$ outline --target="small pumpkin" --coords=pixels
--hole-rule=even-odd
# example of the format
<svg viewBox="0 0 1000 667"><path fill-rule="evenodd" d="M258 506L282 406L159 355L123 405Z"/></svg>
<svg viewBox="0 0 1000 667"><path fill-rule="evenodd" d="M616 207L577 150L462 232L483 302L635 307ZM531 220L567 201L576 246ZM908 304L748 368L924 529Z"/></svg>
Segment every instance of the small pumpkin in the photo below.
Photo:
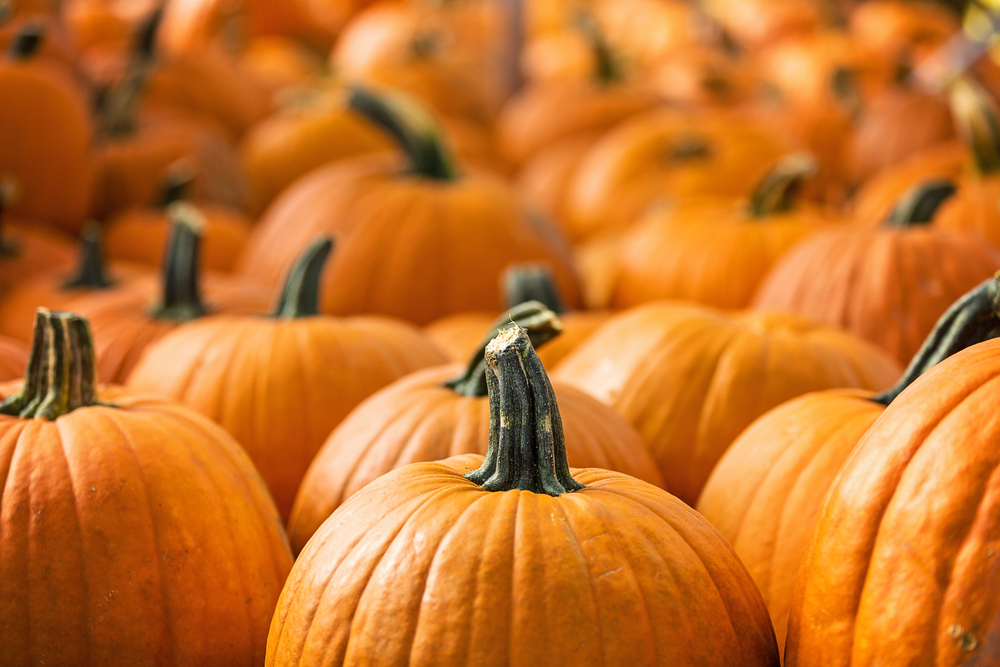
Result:
<svg viewBox="0 0 1000 667"><path fill-rule="evenodd" d="M917 187L900 202L892 217L877 228L855 227L822 231L800 242L773 266L754 297L753 307L759 310L794 312L849 331L872 342L903 363L912 358L941 315L956 299L1000 268L1000 253L976 233L947 231L927 226L937 209L956 190L950 182L931 182Z"/></svg>
<svg viewBox="0 0 1000 667"><path fill-rule="evenodd" d="M329 433L365 398L406 374L447 360L432 342L411 326L379 317L333 318L318 313L320 275L333 243L326 239L316 242L290 271L272 317L225 315L209 316L172 332L149 346L128 378L128 388L168 396L215 420L230 432L250 455L273 495L283 518L287 518L302 476Z"/></svg>
<svg viewBox="0 0 1000 667"><path fill-rule="evenodd" d="M0 491L0 611L6 664L19 667L45 662L86 667L114 664L153 664L167 657L180 664L259 664L264 658L265 641L278 593L291 565L291 554L274 505L248 457L225 431L202 416L173 403L136 395L117 387L97 387L92 343L86 320L76 315L39 310L29 364L23 381L0 386L0 462L5 482Z"/></svg>
<svg viewBox="0 0 1000 667"><path fill-rule="evenodd" d="M670 491L693 506L714 466L743 429L768 410L798 395L827 388L850 387L880 390L890 386L900 375L899 365L872 345L849 334L793 315L748 312L731 314L701 306L669 302L653 302L623 312L603 325L553 369L554 378L574 384L611 406L637 428L656 459Z"/></svg>
<svg viewBox="0 0 1000 667"><path fill-rule="evenodd" d="M211 312L231 314L260 314L267 311L270 300L265 290L255 283L226 275L201 275L200 260L201 217L194 208L182 203L171 207L172 231L161 269L161 279L150 277L132 281L120 289L84 295L73 301L74 310L89 319L94 332L99 376L104 381L124 383L146 347L182 324Z"/></svg>
<svg viewBox="0 0 1000 667"><path fill-rule="evenodd" d="M489 435L489 413L484 356L487 343L512 322L525 330L535 345L560 340L560 322L554 313L537 302L525 302L511 309L495 321L480 346L471 356L465 369L451 364L416 372L380 390L363 402L333 431L310 466L297 495L288 527L294 550L298 553L326 518L362 487L380 476L409 463L438 460L462 454L486 454ZM569 384L556 382L552 387L562 407L568 460L576 467L601 467L636 477L662 488L664 483L657 466L635 430L609 408Z"/></svg>
<svg viewBox="0 0 1000 667"><path fill-rule="evenodd" d="M879 394L863 390L830 390L807 394L776 407L751 424L737 439L715 467L698 500L697 508L730 542L762 592L774 626L779 646L784 644L795 579L824 498L839 471L867 430L900 393L931 367L963 349L1000 335L1000 280L993 277L962 298L945 313L895 386Z"/></svg>
<svg viewBox="0 0 1000 667"><path fill-rule="evenodd" d="M548 262L569 305L579 301L574 269L566 242L545 221L532 216L508 184L487 175L459 174L431 118L407 98L388 93L379 95L357 88L351 98L351 107L383 126L406 152L404 161L392 155L361 157L334 163L315 171L293 184L267 211L251 237L241 263L242 274L275 285L290 261L317 235L328 234L338 237L338 252L324 278L323 311L333 314L377 313L399 317L421 325L445 315L475 308L501 310L496 286L503 269L512 262L539 261Z"/></svg>
<svg viewBox="0 0 1000 667"><path fill-rule="evenodd" d="M748 199L706 198L653 209L634 223L624 236L611 306L620 309L659 299L677 299L694 301L721 308L737 309L748 306L755 291L773 264L797 242L823 227L830 220L815 206L795 201L803 182L817 171L816 161L808 155L794 154L780 160Z"/></svg>
<svg viewBox="0 0 1000 667"><path fill-rule="evenodd" d="M778 665L778 650L759 594L729 546L704 519L659 488L623 474L594 468L572 470L568 467L563 426L553 390L524 330L505 330L486 350L486 376L491 400L489 446L486 458L473 454L398 468L357 493L326 521L299 556L288 579L272 623L265 666L276 667L331 661L342 665L407 664L545 665L600 664L608 654L624 664L770 667Z"/></svg>

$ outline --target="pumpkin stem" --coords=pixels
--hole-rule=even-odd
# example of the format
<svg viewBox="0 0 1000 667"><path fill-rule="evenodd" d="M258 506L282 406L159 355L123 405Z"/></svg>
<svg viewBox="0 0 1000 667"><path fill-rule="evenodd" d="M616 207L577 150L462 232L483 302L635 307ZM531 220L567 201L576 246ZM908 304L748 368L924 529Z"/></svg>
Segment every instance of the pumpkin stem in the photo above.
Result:
<svg viewBox="0 0 1000 667"><path fill-rule="evenodd" d="M508 327L516 326L526 331L535 346L539 346L562 333L562 326L556 314L539 302L529 301L510 308L495 321L475 352L471 357L464 373L443 384L466 397L480 397L488 395L485 352L491 340Z"/></svg>
<svg viewBox="0 0 1000 667"><path fill-rule="evenodd" d="M352 87L349 102L350 108L381 127L393 138L409 158L411 174L430 179L449 181L457 178L457 173L451 157L443 143L440 129L430 114L410 98L400 93L378 93L359 87Z"/></svg>
<svg viewBox="0 0 1000 667"><path fill-rule="evenodd" d="M287 275L278 304L273 315L277 318L299 318L319 315L319 299L320 277L333 247L332 237L324 236L309 247L297 260Z"/></svg>
<svg viewBox="0 0 1000 667"><path fill-rule="evenodd" d="M1000 123L997 106L989 93L976 82L968 78L960 78L952 84L950 92L950 101L953 117L958 133L972 152L977 170L982 174L990 174L1000 171Z"/></svg>
<svg viewBox="0 0 1000 667"><path fill-rule="evenodd" d="M163 289L162 302L151 310L153 316L157 318L184 321L195 319L207 313L207 309L200 298L200 274L199 267L201 234L205 223L201 215L192 205L181 202L169 206L168 213L171 223L171 232L164 259L162 273Z"/></svg>
<svg viewBox="0 0 1000 667"><path fill-rule="evenodd" d="M133 45L128 70L122 80L103 95L100 116L101 131L107 136L113 138L127 137L134 133L138 124L138 102L144 88L155 57L155 44L164 9L164 2L146 18L138 27L133 39Z"/></svg>
<svg viewBox="0 0 1000 667"><path fill-rule="evenodd" d="M84 230L81 237L79 261L76 275L62 285L62 289L66 290L83 289L106 289L114 284L106 275L102 254L100 228L98 224L92 221Z"/></svg>
<svg viewBox="0 0 1000 667"><path fill-rule="evenodd" d="M948 199L956 193L957 188L951 181L943 180L933 180L918 184L907 191L885 221L885 226L896 227L909 227L926 225L930 223L940 206Z"/></svg>
<svg viewBox="0 0 1000 667"><path fill-rule="evenodd" d="M921 375L939 362L968 347L1000 336L1000 272L995 276L985 281L955 302L938 321L934 328L910 363L899 382L893 387L871 398L874 402L887 405Z"/></svg>
<svg viewBox="0 0 1000 667"><path fill-rule="evenodd" d="M551 270L545 265L539 264L520 264L509 267L503 274L502 280L505 304L507 308L512 308L519 304L530 301L537 301L558 315L565 313L566 309L558 287L555 283Z"/></svg>
<svg viewBox="0 0 1000 667"><path fill-rule="evenodd" d="M78 408L100 404L96 395L96 364L90 327L86 319L76 314L50 311L40 307L36 314L33 340L24 382L21 391L0 403L0 413L28 419L35 418L54 420Z"/></svg>
<svg viewBox="0 0 1000 667"><path fill-rule="evenodd" d="M581 11L576 15L575 26L583 35L589 44L596 63L595 78L599 84L606 85L614 83L621 80L623 76L621 69L596 19L589 12Z"/></svg>
<svg viewBox="0 0 1000 667"><path fill-rule="evenodd" d="M17 61L25 61L34 58L37 54L43 41L45 34L45 29L43 24L34 22L26 25L17 32L10 43L7 49L7 56L10 60Z"/></svg>
<svg viewBox="0 0 1000 667"><path fill-rule="evenodd" d="M188 199L195 176L195 170L188 161L182 160L170 167L161 185L159 196L155 206L160 209L167 209L171 204Z"/></svg>
<svg viewBox="0 0 1000 667"><path fill-rule="evenodd" d="M792 210L803 183L817 172L818 166L816 161L811 155L804 153L795 153L782 158L765 177L752 194L749 208L750 216L754 218L764 218Z"/></svg>
<svg viewBox="0 0 1000 667"><path fill-rule="evenodd" d="M516 489L555 496L585 488L570 475L559 408L549 379L525 331L516 325L503 331L487 346L485 356L488 367L486 372L490 401L490 428L487 454L480 468L465 475L467 479L489 491L507 491Z"/></svg>
<svg viewBox="0 0 1000 667"><path fill-rule="evenodd" d="M11 205L18 199L20 192L20 188L17 181L13 177L7 176L5 177L0 177L0 258L18 256L20 252L18 245L7 239L4 232L6 212Z"/></svg>

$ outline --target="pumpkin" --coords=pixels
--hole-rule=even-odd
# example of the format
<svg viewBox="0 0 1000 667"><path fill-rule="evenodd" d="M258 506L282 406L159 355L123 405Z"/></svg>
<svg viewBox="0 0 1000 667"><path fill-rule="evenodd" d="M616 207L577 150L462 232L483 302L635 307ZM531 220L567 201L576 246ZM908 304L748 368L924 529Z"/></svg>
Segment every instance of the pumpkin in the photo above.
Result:
<svg viewBox="0 0 1000 667"><path fill-rule="evenodd" d="M338 252L324 278L323 311L333 314L380 313L424 324L444 315L471 309L501 309L496 286L502 270L512 262L548 261L568 304L578 304L578 292L569 251L561 237L542 220L531 216L507 184L485 175L459 175L430 118L411 102L392 94L376 95L357 88L350 99L352 107L384 126L406 151L405 162L392 155L362 157L331 164L303 177L278 198L255 228L240 264L243 274L275 285L290 261L317 235L330 234L338 237Z"/></svg>
<svg viewBox="0 0 1000 667"><path fill-rule="evenodd" d="M92 177L89 147L93 133L86 94L74 80L72 73L52 58L36 57L44 37L40 24L32 22L26 24L10 43L0 62L0 96L4 101L0 108L0 172L5 180L13 183L20 197L5 205L14 216L34 220L66 232L75 233L83 226L89 204Z"/></svg>
<svg viewBox="0 0 1000 667"><path fill-rule="evenodd" d="M5 665L26 665L44 662L69 665L150 664L167 660L191 664L253 664L263 660L267 629L281 585L291 566L291 554L274 505L248 457L218 425L176 404L96 384L93 347L87 322L77 315L39 310L29 364L23 380L0 387L0 465L5 483L0 494L0 600L0 620L4 629Z"/></svg>
<svg viewBox="0 0 1000 667"><path fill-rule="evenodd" d="M467 366L445 365L416 372L383 388L364 401L332 432L310 466L297 495L288 527L294 550L298 553L325 519L357 491L380 476L409 463L432 461L462 454L487 452L489 415L484 356L487 343L512 322L525 329L535 345L560 340L560 323L555 314L538 302L525 302L511 309L495 321L480 346L471 356ZM656 464L633 428L609 408L571 385L557 382L553 385L565 419L567 458L575 467L600 467L621 472L663 488L664 483Z"/></svg>
<svg viewBox="0 0 1000 667"><path fill-rule="evenodd" d="M584 340L610 316L605 312L568 311L548 267L535 264L511 265L504 272L502 279L504 302L508 309L528 301L540 302L559 316L562 330L558 338L548 342L538 354L546 368L551 368ZM481 346L482 333L496 317L495 313L473 311L445 317L426 326L424 330L453 361L464 361Z"/></svg>
<svg viewBox="0 0 1000 667"><path fill-rule="evenodd" d="M162 260L170 232L169 207L186 199L196 174L182 162L169 169L158 200L154 207L134 208L128 209L113 217L105 226L105 243L110 259L155 266ZM229 272L233 270L250 234L252 222L239 211L219 204L206 203L196 207L204 220L203 239L200 261L202 270Z"/></svg>
<svg viewBox="0 0 1000 667"><path fill-rule="evenodd" d="M201 218L195 209L182 203L171 207L172 230L162 267L162 278L158 280L152 277L135 280L117 290L88 294L73 301L73 310L89 319L94 332L99 376L104 381L123 383L147 346L180 325L210 312L232 314L259 314L266 311L270 301L265 290L256 284L227 275L202 275L199 267Z"/></svg>
<svg viewBox="0 0 1000 667"><path fill-rule="evenodd" d="M26 369L29 352L28 344L18 340L0 335L0 382L6 382L23 376Z"/></svg>
<svg viewBox="0 0 1000 667"><path fill-rule="evenodd" d="M649 112L628 120L606 134L585 155L578 166L566 196L565 206L567 235L576 242L604 233L624 229L656 199L685 195L711 194L741 196L748 194L786 150L774 135L753 125L733 111L707 111L697 115L689 115L670 110Z"/></svg>
<svg viewBox="0 0 1000 667"><path fill-rule="evenodd" d="M33 340L33 315L39 306L54 310L72 310L74 300L84 294L102 290L115 289L145 273L141 267L118 263L109 268L105 266L99 227L95 222L84 229L79 245L79 259L74 273L48 272L28 279L20 278L0 301L0 334L29 344Z"/></svg>
<svg viewBox="0 0 1000 667"><path fill-rule="evenodd" d="M291 270L272 317L221 315L205 318L170 333L148 347L127 380L130 389L157 393L178 401L213 419L229 431L250 455L272 493L283 518L287 517L303 474L328 435L357 404L382 387L413 371L442 363L446 359L433 343L409 325L381 318L334 318L317 313L320 273L332 246L330 239L316 242Z"/></svg>
<svg viewBox="0 0 1000 667"><path fill-rule="evenodd" d="M273 98L289 87L308 85L323 74L324 61L321 55L298 40L285 36L273 35L256 37L250 40L239 55L238 68L249 75Z"/></svg>
<svg viewBox="0 0 1000 667"><path fill-rule="evenodd" d="M655 208L641 218L625 233L611 305L619 309L658 299L677 298L730 309L747 307L769 268L795 243L820 228L828 219L814 206L796 204L795 199L803 181L816 172L816 162L809 155L793 154L781 160L764 179L748 200L713 198Z"/></svg>
<svg viewBox="0 0 1000 667"><path fill-rule="evenodd" d="M21 281L49 272L59 272L67 270L72 266L73 258L72 244L59 234L48 230L36 222L21 220L10 221L7 209L19 196L17 181L0 176L0 294L5 293Z"/></svg>
<svg viewBox="0 0 1000 667"><path fill-rule="evenodd" d="M1000 280L993 277L954 304L938 323L895 387L877 395L865 390L830 390L803 395L773 409L751 424L737 439L715 467L698 500L697 510L722 533L734 548L761 590L774 626L779 646L784 644L795 579L818 514L829 487L854 448L889 403L925 371L952 354L1000 334Z"/></svg>
<svg viewBox="0 0 1000 667"><path fill-rule="evenodd" d="M517 189L528 202L554 222L562 231L566 230L564 207L568 192L581 160L599 139L602 133L583 133L553 143L540 150L523 164L514 177L514 183Z"/></svg>
<svg viewBox="0 0 1000 667"><path fill-rule="evenodd" d="M731 314L701 306L669 302L653 302L629 310L611 319L564 359L553 371L554 378L575 384L612 407L636 427L656 459L670 491L693 506L712 469L742 430L758 417L783 402L807 392L839 387L881 390L892 384L900 375L899 365L873 346L848 334L793 315L748 313Z"/></svg>
<svg viewBox="0 0 1000 667"><path fill-rule="evenodd" d="M953 301L1000 268L1000 253L977 234L946 231L927 226L941 202L955 190L950 183L933 182L919 186L900 203L892 217L877 229L858 227L822 231L801 242L778 261L765 278L752 302L757 310L795 312L854 333L874 343L903 363L911 359L938 319Z"/></svg>
<svg viewBox="0 0 1000 667"><path fill-rule="evenodd" d="M323 525L298 557L283 591L271 627L265 664L269 667L326 662L345 665L458 664L527 666L536 665L602 664L610 656L622 664L776 667L779 655L760 595L729 546L705 520L661 489L621 473L592 468L569 470L563 426L551 385L523 330L515 328L503 332L486 350L491 408L488 452L405 466L385 475L351 497Z"/></svg>
<svg viewBox="0 0 1000 667"><path fill-rule="evenodd" d="M574 247L575 260L581 275L581 286L585 306L589 309L597 310L609 308L620 266L621 251L624 241L624 232L611 232L593 238Z"/></svg>
<svg viewBox="0 0 1000 667"><path fill-rule="evenodd" d="M1000 633L996 621L996 536L998 532L996 482L998 459L997 378L1000 373L1000 341L992 340L961 351L925 373L893 401L862 438L835 478L820 510L797 577L789 617L785 662L788 667L807 665L893 664L988 665L1000 661Z"/></svg>

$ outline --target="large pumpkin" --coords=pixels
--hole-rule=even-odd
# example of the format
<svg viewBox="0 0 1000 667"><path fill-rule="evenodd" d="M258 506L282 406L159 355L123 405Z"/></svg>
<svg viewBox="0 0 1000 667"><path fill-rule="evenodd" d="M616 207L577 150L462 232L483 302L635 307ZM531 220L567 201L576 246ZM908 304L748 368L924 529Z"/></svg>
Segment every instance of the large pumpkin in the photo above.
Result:
<svg viewBox="0 0 1000 667"><path fill-rule="evenodd" d="M997 494L1000 430L998 393L1000 382L1000 340L988 341L962 351L927 372L892 402L862 439L839 472L821 508L797 578L790 614L785 659L787 667L814 665L841 667L863 664L910 665L994 665L1000 662L1000 627L997 623L997 535L1000 530L1000 499Z"/></svg>
<svg viewBox="0 0 1000 667"><path fill-rule="evenodd" d="M728 539L756 582L766 602L780 646L784 644L795 579L823 501L836 476L854 448L889 403L926 370L956 352L1000 334L1000 281L994 277L960 300L943 316L896 386L878 395L864 390L830 390L803 395L771 410L752 424L737 439L715 467L699 499L697 509Z"/></svg>
<svg viewBox="0 0 1000 667"><path fill-rule="evenodd" d="M916 188L899 205L892 217L877 228L854 227L818 232L789 251L768 273L752 302L757 310L795 312L836 327L842 327L876 344L904 364L912 358L941 315L959 297L1000 268L1000 253L975 232L954 232L927 226L941 202L955 192L952 184L935 182Z"/></svg>
<svg viewBox="0 0 1000 667"><path fill-rule="evenodd" d="M489 448L486 457L468 454L438 462L413 464L389 473L357 493L325 522L297 559L272 622L265 665L272 667L322 663L371 666L413 664L506 666L593 665L610 661L628 665L777 666L778 652L760 595L729 546L705 520L661 489L622 474L598 469L569 470L560 412L551 387L525 333L513 327L489 345L487 375L491 400Z"/></svg>
<svg viewBox="0 0 1000 667"><path fill-rule="evenodd" d="M387 386L362 403L330 436L311 465L299 491L288 527L297 553L325 519L357 491L376 478L409 463L432 461L462 454L487 454L489 413L485 368L485 349L490 340L513 323L522 326L537 346L559 333L559 319L537 302L528 302L515 307L496 320L465 368L449 364L415 373ZM552 386L562 407L568 460L576 467L600 467L624 473L662 487L664 483L654 460L633 428L608 407L570 385L557 382Z"/></svg>
<svg viewBox="0 0 1000 667"><path fill-rule="evenodd" d="M741 431L759 416L787 400L807 392L836 387L855 387L878 390L891 386L901 371L896 363L873 346L848 334L793 315L748 313L731 314L699 306L668 302L653 302L627 311L609 321L556 367L553 377L575 384L610 405L636 427L655 456L670 491L693 506L712 469Z"/></svg>
<svg viewBox="0 0 1000 667"><path fill-rule="evenodd" d="M0 493L0 619L5 665L17 667L44 663L81 666L159 664L253 665L262 663L268 626L281 586L291 566L291 557L277 512L250 460L224 431L204 417L178 405L111 387L97 387L92 344L86 320L74 315L39 310L30 362L24 381L0 387L0 471L5 482Z"/></svg>
<svg viewBox="0 0 1000 667"><path fill-rule="evenodd" d="M130 389L157 393L176 400L208 416L228 430L250 455L273 495L283 517L287 517L303 474L328 435L357 404L385 385L418 369L443 363L447 358L420 332L400 322L379 318L336 318L318 315L318 281L332 244L328 239L316 243L290 272L272 317L222 315L207 317L168 334L148 348L128 379Z"/></svg>
<svg viewBox="0 0 1000 667"><path fill-rule="evenodd" d="M295 256L320 233L337 237L338 252L324 278L323 311L335 314L376 313L400 317L419 324L462 310L502 308L496 284L503 269L514 261L548 261L569 304L578 304L579 296L569 251L562 238L544 221L532 216L507 184L486 175L459 175L429 117L407 100L391 94L380 96L356 89L351 106L384 126L406 151L406 161L387 154L337 162L313 172L294 184L273 204L255 230L242 261L243 274L275 285Z"/></svg>

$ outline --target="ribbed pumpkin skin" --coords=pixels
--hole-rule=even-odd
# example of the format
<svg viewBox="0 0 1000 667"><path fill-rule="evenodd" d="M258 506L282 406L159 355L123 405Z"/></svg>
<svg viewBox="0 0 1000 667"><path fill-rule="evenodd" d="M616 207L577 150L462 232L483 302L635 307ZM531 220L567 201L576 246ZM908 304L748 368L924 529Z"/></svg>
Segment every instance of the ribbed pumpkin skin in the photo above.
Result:
<svg viewBox="0 0 1000 667"><path fill-rule="evenodd" d="M919 666L992 665L1000 663L1000 580L997 576L997 536L1000 532L1000 409L1000 342L993 340L961 351L924 374L893 402L863 438L839 474L824 503L797 580L790 618L786 651L786 666L911 665Z"/></svg>
<svg viewBox="0 0 1000 667"><path fill-rule="evenodd" d="M411 465L386 475L353 497L327 521L299 557L282 594L269 635L266 665L416 666L427 665L522 667L545 665L715 665L759 667L778 664L778 654L760 595L729 546L705 520L662 490L618 473L595 469L575 470L574 478L589 488L555 497L524 491L488 492L461 476L481 464L481 456L465 455L440 462Z"/></svg>
<svg viewBox="0 0 1000 667"><path fill-rule="evenodd" d="M760 310L794 312L833 326L841 327L874 343L901 362L906 363L912 358L938 319L953 302L1000 268L1000 253L977 234L949 232L923 227L902 229L845 229L820 232L796 246L777 263L762 284L753 301L754 308Z"/></svg>
<svg viewBox="0 0 1000 667"><path fill-rule="evenodd" d="M268 625L282 584L291 566L291 557L277 512L250 460L221 428L182 406L107 388L100 396L118 407L84 407L51 422L0 416L0 623L5 667L47 664L79 666L212 664L257 666L263 660ZM21 384L13 383L0 388L0 394L10 396Z"/></svg>
<svg viewBox="0 0 1000 667"><path fill-rule="evenodd" d="M568 305L578 305L579 293L567 245L544 221L532 219L505 183L491 178L469 175L451 183L405 176L397 158L381 155L338 162L310 173L279 196L254 231L240 264L243 274L276 286L295 257L320 234L330 234L337 238L337 251L323 277L323 312L342 315L374 312L424 324L444 315L475 309L502 310L497 286L502 272L510 263L548 261Z"/></svg>
<svg viewBox="0 0 1000 667"><path fill-rule="evenodd" d="M155 392L181 402L221 424L247 451L272 493L282 517L287 517L303 474L329 434L357 404L382 387L413 371L446 362L446 358L428 338L404 324L377 318L353 318L307 317L292 319L216 316L192 323L169 334L148 349L129 378L129 387L137 391Z"/></svg>
<svg viewBox="0 0 1000 667"><path fill-rule="evenodd" d="M155 278L136 279L133 283L112 292L99 292L83 296L73 302L74 311L90 320L97 360L98 376L102 381L124 383L147 346L183 324L175 320L155 318L150 312L157 302L160 291L160 281ZM271 298L267 291L248 281L219 275L204 275L201 280L205 303L210 312L247 315L265 313L269 309Z"/></svg>
<svg viewBox="0 0 1000 667"><path fill-rule="evenodd" d="M608 322L555 368L553 378L573 383L611 406L637 428L656 458L670 491L693 506L715 464L745 427L773 407L807 392L840 387L884 389L896 380L902 371L894 361L870 345L846 333L792 315L747 313L738 316L698 306L667 302L655 302L625 312Z"/></svg>
<svg viewBox="0 0 1000 667"><path fill-rule="evenodd" d="M823 501L838 472L866 431L884 410L884 406L867 399L873 394L862 390L830 390L805 395L781 405L755 421L736 440L717 464L698 500L697 509L731 544L758 586L769 611L779 647L784 647L788 617L796 576Z"/></svg>
<svg viewBox="0 0 1000 667"><path fill-rule="evenodd" d="M466 397L444 386L444 382L461 374L464 369L457 364L418 372L381 390L359 406L330 436L317 455L303 481L288 526L294 550L298 553L324 520L361 488L378 477L406 464L437 460L462 454L486 454L489 426L489 402L487 397ZM555 382L554 387L562 415L569 463L575 467L599 467L624 473L663 488L664 482L654 460L633 428L605 405L566 383Z"/></svg>
<svg viewBox="0 0 1000 667"><path fill-rule="evenodd" d="M18 340L6 337L0 337L0 383L23 377L28 358L29 349L28 345Z"/></svg>

